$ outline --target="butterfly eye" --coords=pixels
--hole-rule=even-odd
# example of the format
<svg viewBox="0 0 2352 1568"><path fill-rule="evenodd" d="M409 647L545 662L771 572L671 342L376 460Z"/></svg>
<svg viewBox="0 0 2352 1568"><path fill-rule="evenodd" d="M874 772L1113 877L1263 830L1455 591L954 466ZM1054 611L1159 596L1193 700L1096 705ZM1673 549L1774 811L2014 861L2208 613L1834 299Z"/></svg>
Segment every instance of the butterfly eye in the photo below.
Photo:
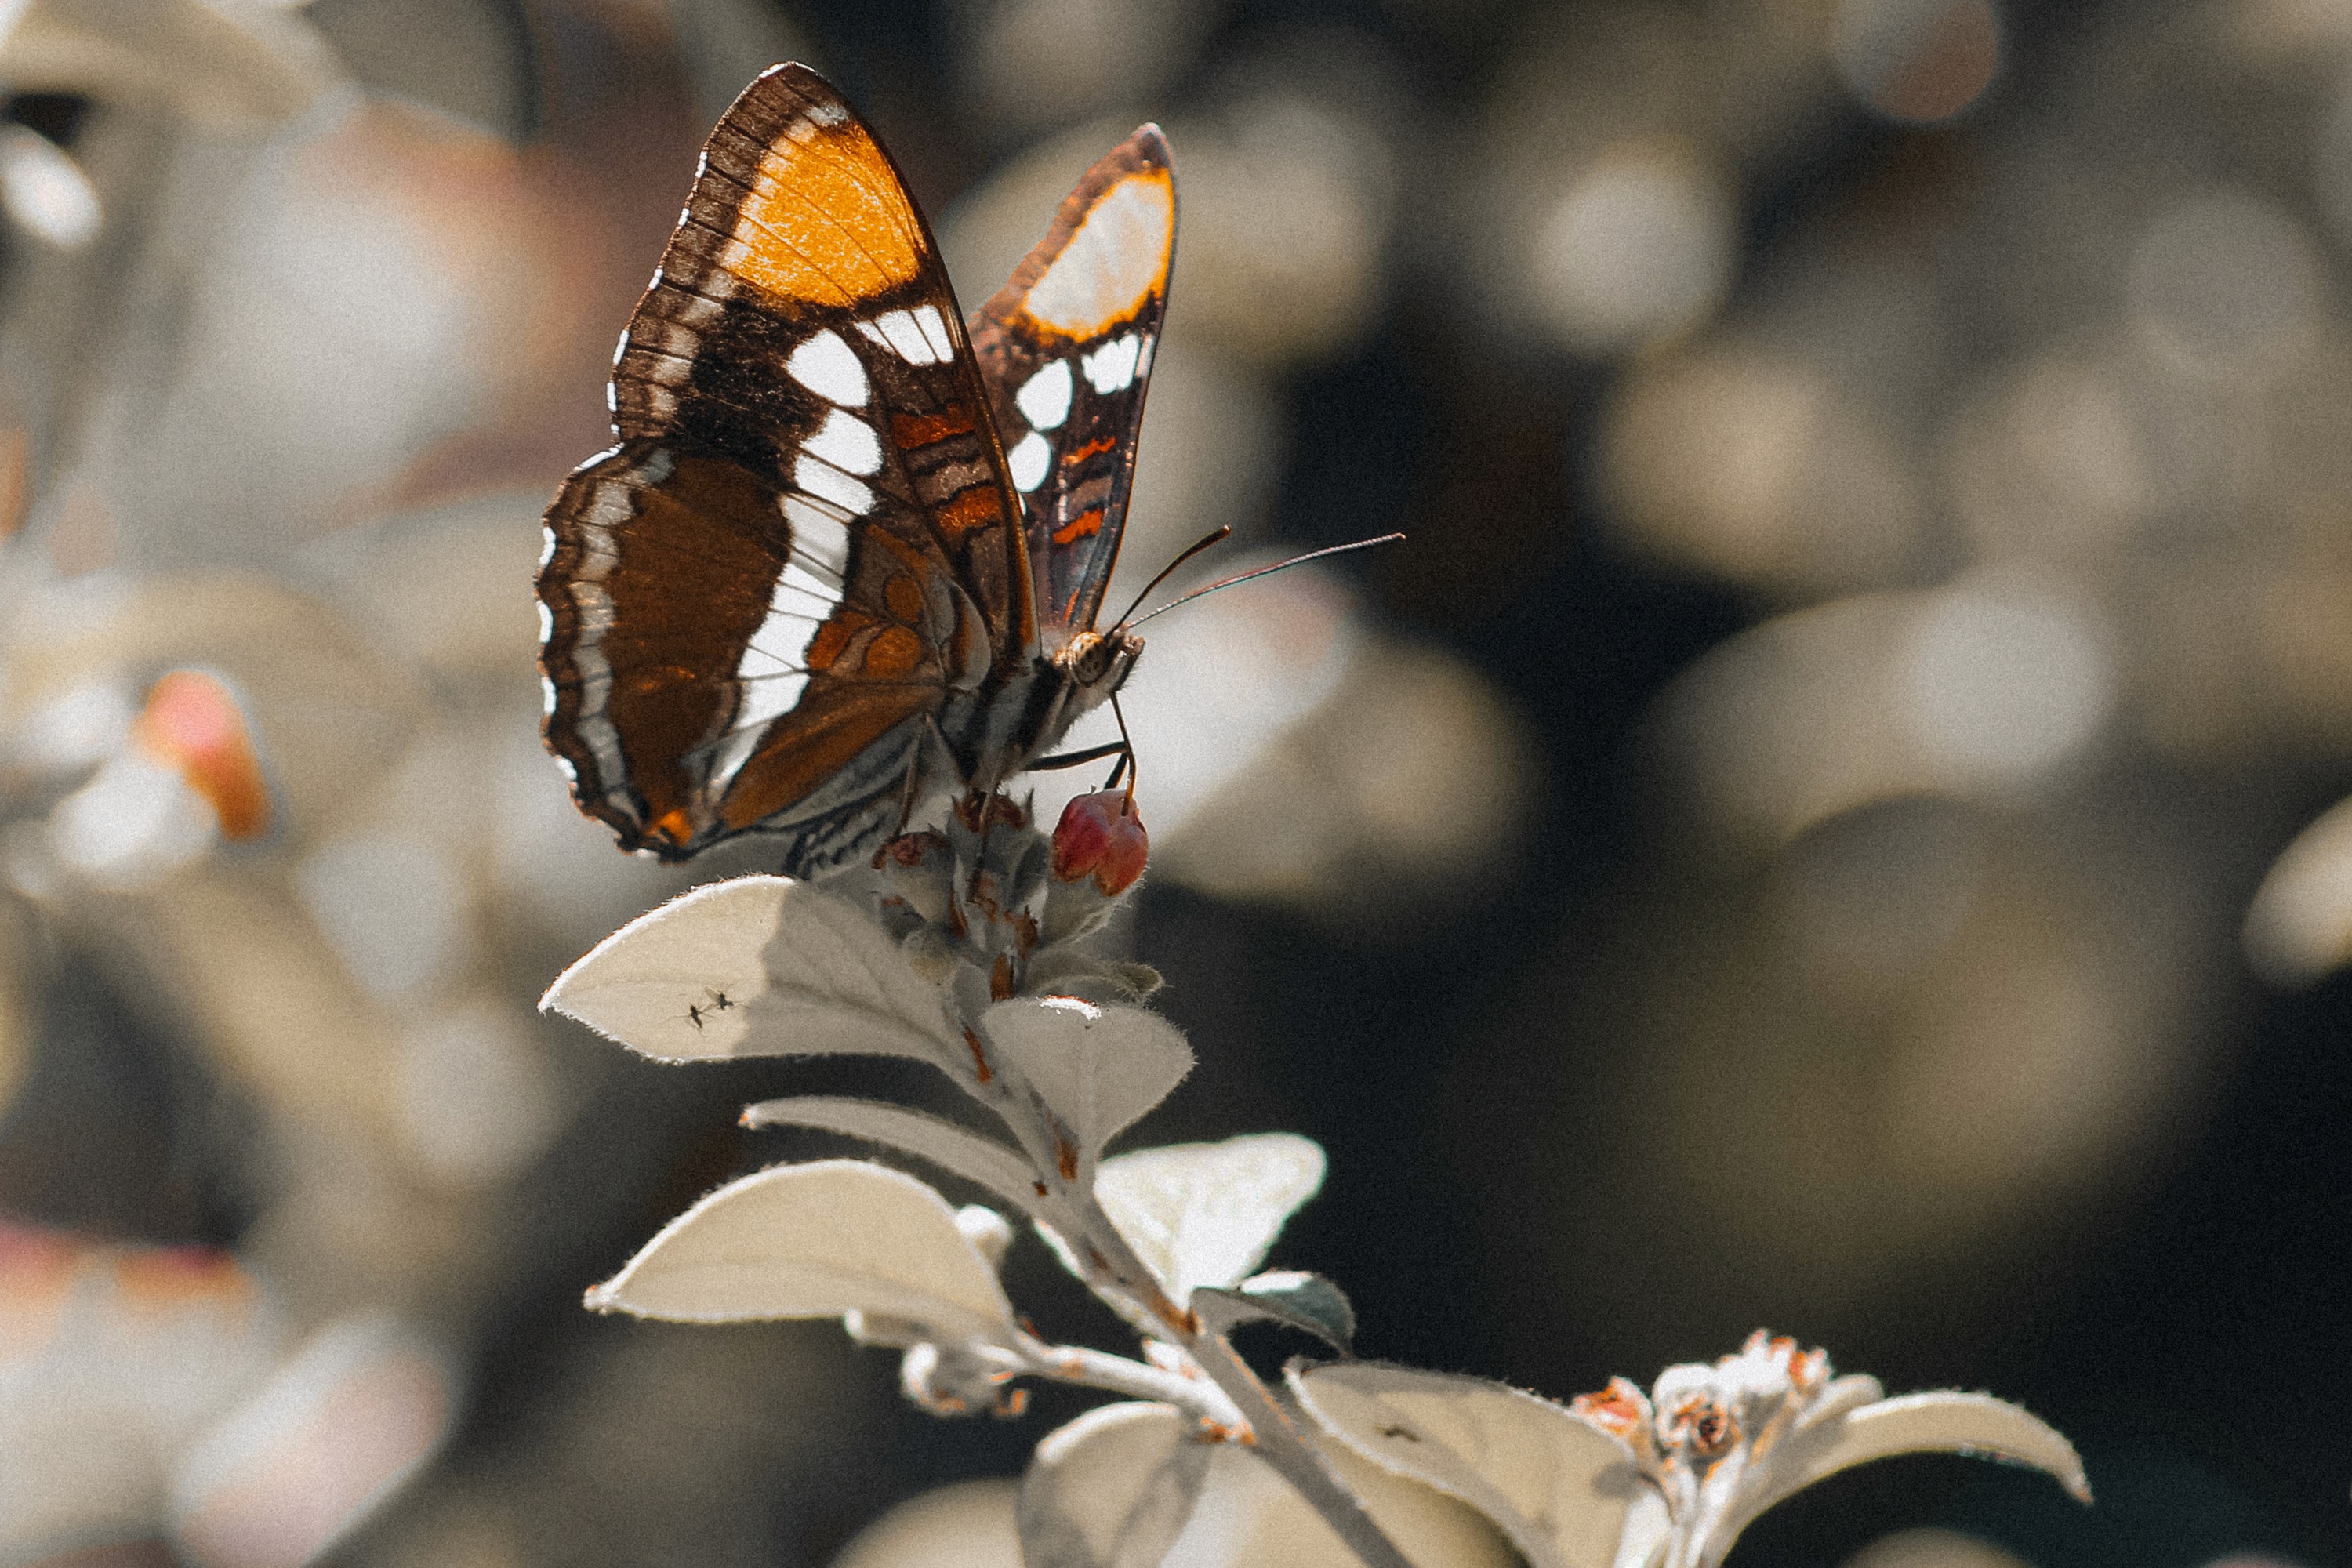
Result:
<svg viewBox="0 0 2352 1568"><path fill-rule="evenodd" d="M1108 641L1097 635L1091 635L1085 638L1077 652L1073 669L1077 681L1083 686L1090 687L1100 682L1109 671L1113 649Z"/></svg>

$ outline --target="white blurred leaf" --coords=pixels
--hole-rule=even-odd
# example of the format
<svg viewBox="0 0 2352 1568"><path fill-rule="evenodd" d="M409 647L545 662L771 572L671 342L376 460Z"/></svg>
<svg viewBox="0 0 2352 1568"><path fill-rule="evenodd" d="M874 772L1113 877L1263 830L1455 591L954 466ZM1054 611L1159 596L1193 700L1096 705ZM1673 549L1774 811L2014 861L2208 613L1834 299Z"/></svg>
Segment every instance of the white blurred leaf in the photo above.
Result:
<svg viewBox="0 0 2352 1568"><path fill-rule="evenodd" d="M1629 1449L1558 1405L1495 1382L1380 1363L1350 1363L1292 1372L1289 1385L1318 1424L1366 1458L1390 1471L1423 1482L1471 1505L1498 1526L1534 1568L1610 1568L1641 1482Z"/></svg>
<svg viewBox="0 0 2352 1568"><path fill-rule="evenodd" d="M1011 1479L991 1478L951 1483L899 1503L862 1529L832 1561L831 1568L1025 1568L1014 1518L1017 1486Z"/></svg>
<svg viewBox="0 0 2352 1568"><path fill-rule="evenodd" d="M2267 872L2249 908L2242 938L2249 960L2264 977L2278 984L2302 984L2315 981L2352 958L2352 799L2331 807L2292 841Z"/></svg>
<svg viewBox="0 0 2352 1568"><path fill-rule="evenodd" d="M1171 1405L1155 1403L1121 1403L1096 1408L1055 1431L1039 1444L1021 1488L1017 1516L1028 1568L1158 1568L1192 1514L1206 1478L1213 1446L1197 1440L1198 1423Z"/></svg>
<svg viewBox="0 0 2352 1568"><path fill-rule="evenodd" d="M676 1321L712 1322L837 1316L854 1311L929 1325L944 1341L1011 1337L1013 1314L991 1264L957 1226L954 1212L934 1190L911 1176L866 1162L837 1160L775 1167L728 1184L672 1221L618 1275L586 1294L589 1308Z"/></svg>
<svg viewBox="0 0 2352 1568"><path fill-rule="evenodd" d="M1035 1199L1035 1177L1027 1162L1011 1148L936 1116L876 1101L849 1097L800 1096L765 1101L745 1108L743 1124L752 1127L794 1125L821 1129L876 1142L905 1151L979 1184L1024 1211Z"/></svg>
<svg viewBox="0 0 2352 1568"><path fill-rule="evenodd" d="M1853 1466L1901 1454L1934 1451L1974 1454L2032 1466L2050 1475L2083 1503L2092 1500L2088 1481L2078 1454L2062 1434L2018 1406L1985 1394L1953 1391L1935 1391L1896 1396L1865 1405L1820 1427L1797 1433L1788 1462L1799 1467L1798 1475L1777 1489L1780 1495Z"/></svg>
<svg viewBox="0 0 2352 1568"><path fill-rule="evenodd" d="M1107 1142L1164 1099L1190 1070L1194 1058L1179 1032L1162 1018L1139 1007L1097 1006L1071 997L1014 998L989 1007L982 1027L1005 1060L1025 1077L1078 1142L1076 1158L1090 1164Z"/></svg>
<svg viewBox="0 0 2352 1568"><path fill-rule="evenodd" d="M970 1073L970 1052L947 1022L940 990L918 973L908 957L858 908L804 883L780 877L751 876L697 889L625 925L566 970L542 998L541 1006L562 1012L652 1058L676 1061L761 1055L881 1054L932 1061L960 1079Z"/></svg>
<svg viewBox="0 0 2352 1568"><path fill-rule="evenodd" d="M66 152L37 133L17 125L0 129L0 203L17 225L62 250L79 251L98 236L104 216L100 198L79 163Z"/></svg>
<svg viewBox="0 0 2352 1568"><path fill-rule="evenodd" d="M420 1467L446 1434L454 1406L449 1373L440 1358L389 1322L344 1321L321 1331L277 1370L257 1393L201 1436L180 1458L172 1479L175 1540L182 1557L205 1568L254 1568L310 1562L366 1520Z"/></svg>
<svg viewBox="0 0 2352 1568"><path fill-rule="evenodd" d="M1290 1214L1320 1189L1327 1164L1322 1150L1309 1139L1287 1132L1240 1136L1214 1143L1184 1144L1129 1152L1104 1161L1096 1177L1096 1195L1122 1235L1181 1301L1196 1287L1233 1285L1257 1267Z"/></svg>

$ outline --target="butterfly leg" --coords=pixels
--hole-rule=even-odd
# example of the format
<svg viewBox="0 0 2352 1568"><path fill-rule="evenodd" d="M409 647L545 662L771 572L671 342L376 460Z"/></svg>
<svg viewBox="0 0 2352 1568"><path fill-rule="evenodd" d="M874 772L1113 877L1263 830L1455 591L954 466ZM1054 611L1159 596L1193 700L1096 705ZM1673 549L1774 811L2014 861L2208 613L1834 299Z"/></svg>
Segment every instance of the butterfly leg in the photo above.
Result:
<svg viewBox="0 0 2352 1568"><path fill-rule="evenodd" d="M1049 771L1079 766L1107 757L1117 756L1120 761L1101 788L1107 790L1117 787L1134 760L1134 748L1127 734L1122 713L1118 711L1114 695L1113 707L1123 737L1118 741L1037 759L1027 764L1027 771Z"/></svg>
<svg viewBox="0 0 2352 1568"><path fill-rule="evenodd" d="M1129 748L1124 741L1105 743L1077 752L1055 754L1031 762L1027 766L1027 771L1049 771L1079 766L1112 755L1124 753Z"/></svg>
<svg viewBox="0 0 2352 1568"><path fill-rule="evenodd" d="M1110 696L1110 705L1119 730L1121 759L1104 786L1105 791L1118 786L1122 773L1127 778L1125 810L1127 814L1132 815L1136 781L1140 769L1116 692Z"/></svg>

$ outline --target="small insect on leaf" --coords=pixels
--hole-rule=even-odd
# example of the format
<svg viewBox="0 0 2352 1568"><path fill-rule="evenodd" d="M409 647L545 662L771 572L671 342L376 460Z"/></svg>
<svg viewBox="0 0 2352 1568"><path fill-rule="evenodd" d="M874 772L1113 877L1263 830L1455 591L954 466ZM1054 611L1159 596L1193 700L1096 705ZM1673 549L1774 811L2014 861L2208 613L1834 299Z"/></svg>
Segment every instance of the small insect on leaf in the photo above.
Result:
<svg viewBox="0 0 2352 1568"><path fill-rule="evenodd" d="M627 924L567 969L541 1002L652 1058L677 1061L767 1055L869 1054L910 1057L969 1075L969 1056L943 1018L938 989L921 977L890 937L856 906L807 884L779 877L751 876L699 888Z"/></svg>

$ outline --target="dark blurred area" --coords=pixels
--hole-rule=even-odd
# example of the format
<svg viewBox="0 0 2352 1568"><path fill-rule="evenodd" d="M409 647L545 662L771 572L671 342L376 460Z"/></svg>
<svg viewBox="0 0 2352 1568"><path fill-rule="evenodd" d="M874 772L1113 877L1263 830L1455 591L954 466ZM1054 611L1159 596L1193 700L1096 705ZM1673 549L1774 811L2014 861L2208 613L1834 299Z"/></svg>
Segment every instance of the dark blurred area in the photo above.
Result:
<svg viewBox="0 0 2352 1568"><path fill-rule="evenodd" d="M898 1403L891 1362L823 1324L708 1330L591 1318L577 1301L679 1207L732 1173L849 1146L734 1126L740 1103L790 1090L929 1092L898 1063L657 1068L531 1009L558 970L622 921L698 880L760 866L756 847L681 873L627 859L574 811L539 742L530 584L544 500L606 437L603 377L719 112L769 62L808 59L861 105L932 218L967 306L992 291L1091 158L1149 118L1178 154L1183 228L1121 576L1131 589L1211 526L1241 536L1193 578L1398 528L1407 543L1216 596L1158 623L1129 697L1155 860L1129 931L1202 1064L1130 1145L1287 1128L1323 1142L1332 1174L1274 1254L1347 1286L1367 1354L1497 1377L1559 1397L1728 1351L1763 1324L1905 1388L1989 1388L2074 1436L2102 1499L2086 1513L2027 1472L1916 1458L1840 1478L1758 1524L1733 1568L2273 1568L2352 1561L2352 6L2340 0L971 0L820 6L723 0L0 0L0 1564L822 1565L882 1510L950 1480L1016 1475L1034 1440L1090 1401L1046 1389L1023 1422L941 1422ZM1011 1289L1050 1334L1117 1334L1033 1239L1013 1249Z"/></svg>

